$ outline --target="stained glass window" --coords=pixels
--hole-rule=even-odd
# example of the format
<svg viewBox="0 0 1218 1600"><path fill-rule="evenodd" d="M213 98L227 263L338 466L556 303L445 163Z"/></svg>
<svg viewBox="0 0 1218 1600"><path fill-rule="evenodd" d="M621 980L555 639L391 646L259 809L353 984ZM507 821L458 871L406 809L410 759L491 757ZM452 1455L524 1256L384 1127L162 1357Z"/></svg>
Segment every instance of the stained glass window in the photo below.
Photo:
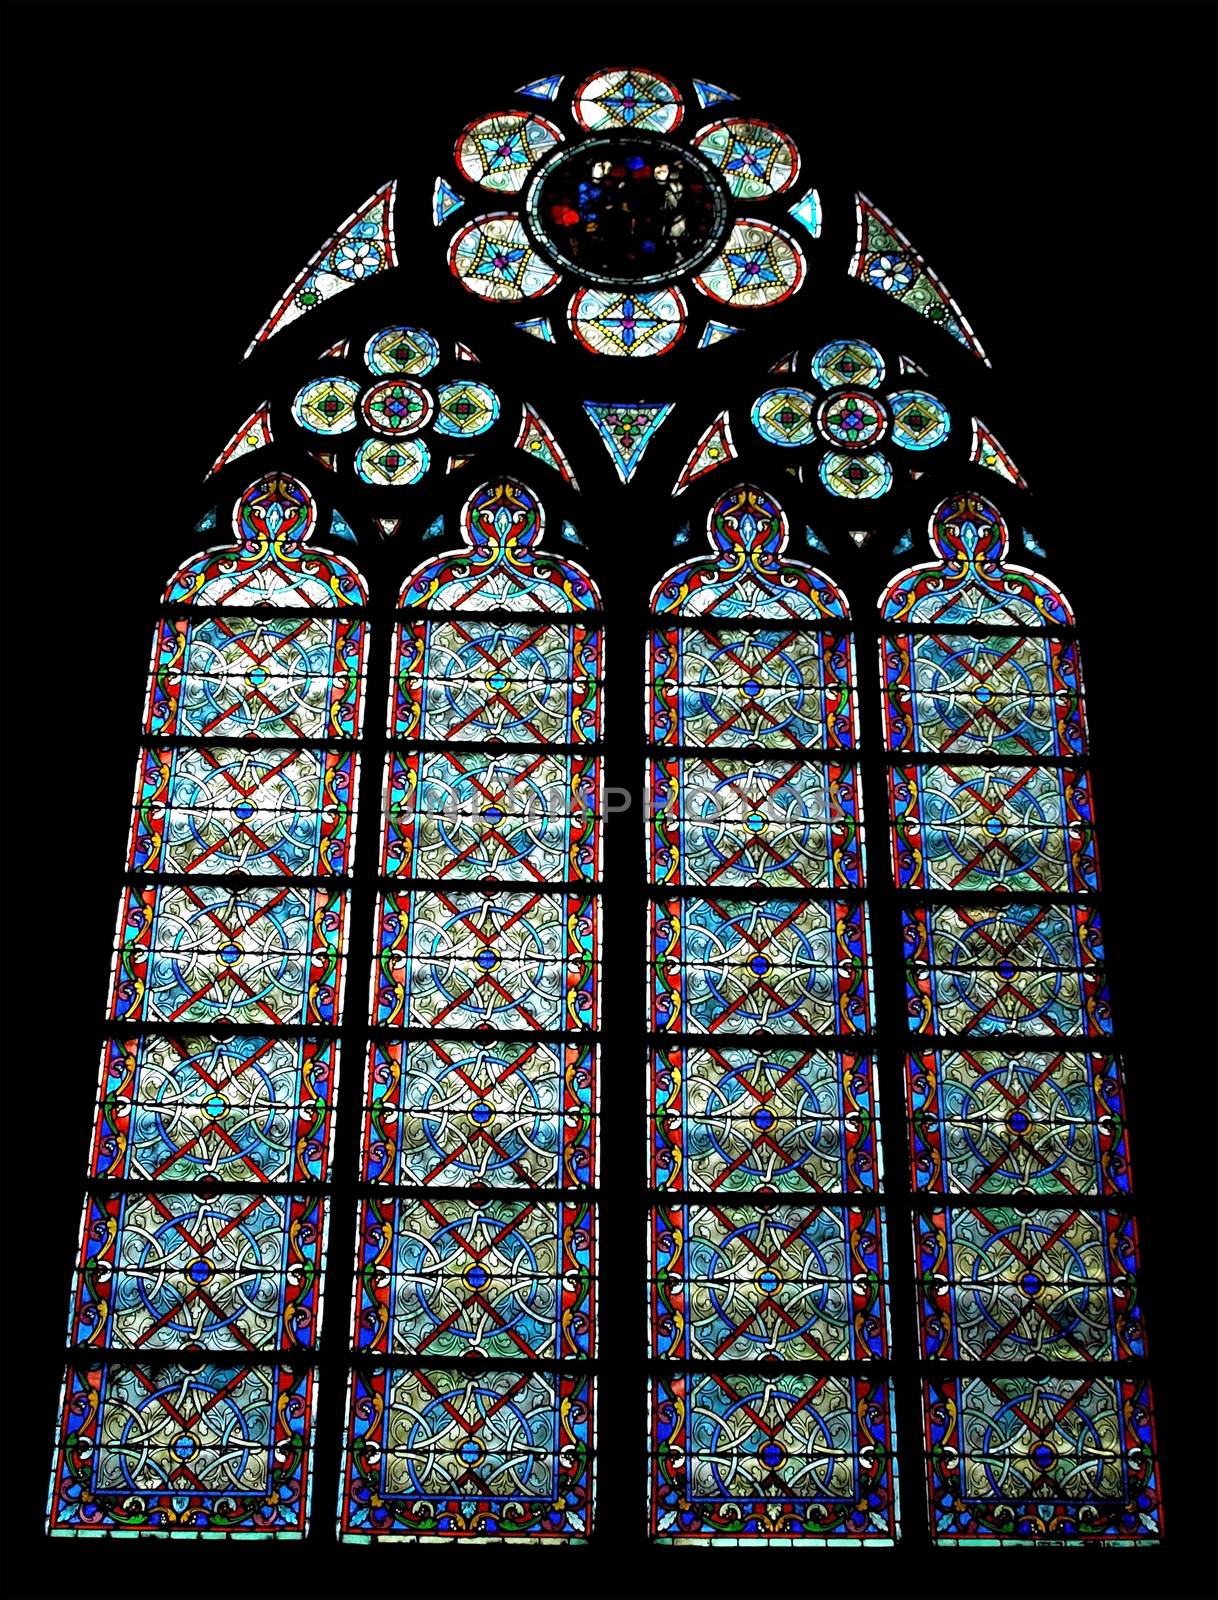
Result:
<svg viewBox="0 0 1218 1600"><path fill-rule="evenodd" d="M649 1024L652 1035L649 1105L653 1202L650 1241L650 1533L662 1543L892 1542L898 1530L891 1385L871 1364L888 1356L887 1247L875 1129L872 976L864 885L862 812L856 769L858 711L854 647L845 597L823 573L787 558L787 515L769 494L744 484L717 499L707 525L711 553L672 569L653 591L648 673Z"/></svg>
<svg viewBox="0 0 1218 1600"><path fill-rule="evenodd" d="M499 1545L762 1548L778 1587L782 1548L1154 1543L1163 1531L1148 1354L1160 1307L1144 1311L1139 1209L1126 1128L1122 1020L1109 980L1090 742L1075 617L1056 585L1009 559L1028 482L979 409L1024 458L1026 442L991 390L981 343L937 273L879 206L816 170L817 149L732 88L644 66L541 75L419 137L441 171L383 182L296 275L249 349L251 382L207 451L209 506L268 464L234 508L235 543L187 561L166 590L145 702L69 1316L47 1525L54 1534L302 1539L350 1563L353 1544L445 1544L456 1561L499 1560ZM318 531L359 547L359 568L318 548Z"/></svg>
<svg viewBox="0 0 1218 1600"><path fill-rule="evenodd" d="M924 1422L933 1537L944 1544L1046 1539L1139 1542L1159 1532L1156 1452L1149 1390L1127 1370L1146 1355L1135 1221L1121 1205L1130 1190L1120 1065L1110 1051L1115 1028L1104 963L1082 684L1072 610L1054 585L1008 560L1008 530L997 508L977 493L942 500L930 520L933 560L898 573L881 599L884 726L888 750L891 846L895 882L911 892L902 911L909 1045L907 1075Z"/></svg>
<svg viewBox="0 0 1218 1600"><path fill-rule="evenodd" d="M394 637L369 1052L366 1079L353 1348L361 1360L351 1380L340 1508L341 1536L356 1540L580 1540L591 1530L595 1443L593 1359L596 1353L596 1206L600 991L602 640L597 590L581 567L543 550L544 508L523 482L501 477L477 488L462 509L463 546L430 559L405 579Z"/></svg>
<svg viewBox="0 0 1218 1600"><path fill-rule="evenodd" d="M308 1527L333 1121L340 1051L334 1035L346 976L350 856L355 826L366 641L363 582L353 564L311 547L317 509L308 489L284 473L252 483L233 512L234 545L204 552L172 577L155 637L124 887L116 931L109 1010L68 1331L69 1353L47 1517L53 1534L112 1532L301 1537Z"/></svg>

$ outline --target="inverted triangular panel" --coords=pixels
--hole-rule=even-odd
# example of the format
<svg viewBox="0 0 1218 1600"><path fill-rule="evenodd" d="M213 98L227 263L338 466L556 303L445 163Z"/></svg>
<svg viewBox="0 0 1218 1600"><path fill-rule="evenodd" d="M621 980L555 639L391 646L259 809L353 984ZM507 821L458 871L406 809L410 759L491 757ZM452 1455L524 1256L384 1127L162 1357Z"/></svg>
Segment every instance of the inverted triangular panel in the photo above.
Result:
<svg viewBox="0 0 1218 1600"><path fill-rule="evenodd" d="M351 526L339 511L333 509L329 529L329 538L336 539L357 544L357 537Z"/></svg>
<svg viewBox="0 0 1218 1600"><path fill-rule="evenodd" d="M393 214L396 179L375 192L314 255L281 298L247 350L245 356L294 321L345 290L396 265Z"/></svg>
<svg viewBox="0 0 1218 1600"><path fill-rule="evenodd" d="M708 322L698 342L698 349L710 347L729 338L743 330L724 323L712 320Z"/></svg>
<svg viewBox="0 0 1218 1600"><path fill-rule="evenodd" d="M630 483L648 445L672 409L672 403L617 403L585 401L584 407L607 450L621 482Z"/></svg>
<svg viewBox="0 0 1218 1600"><path fill-rule="evenodd" d="M867 543L871 536L871 530L849 530L848 535L858 548L862 548Z"/></svg>
<svg viewBox="0 0 1218 1600"><path fill-rule="evenodd" d="M565 454L551 431L531 405L525 403L522 409L521 426L514 445L536 460L543 462L561 475L573 488L579 489Z"/></svg>
<svg viewBox="0 0 1218 1600"><path fill-rule="evenodd" d="M401 519L395 518L375 518L374 522L382 539L386 540L397 534L401 524Z"/></svg>
<svg viewBox="0 0 1218 1600"><path fill-rule="evenodd" d="M944 329L989 365L979 341L939 277L889 219L861 193L856 198L856 249L850 268L851 275L891 295Z"/></svg>
<svg viewBox="0 0 1218 1600"><path fill-rule="evenodd" d="M692 81L696 97L701 108L708 109L714 106L739 99L737 95L721 87L695 77Z"/></svg>
<svg viewBox="0 0 1218 1600"><path fill-rule="evenodd" d="M972 438L969 461L997 474L1021 489L1028 489L1026 481L1011 457L994 435L979 418L973 417L972 422Z"/></svg>
<svg viewBox="0 0 1218 1600"><path fill-rule="evenodd" d="M556 99L562 80L562 74L553 74L533 81L519 87L515 92L524 96L545 101L552 102Z"/></svg>
<svg viewBox="0 0 1218 1600"><path fill-rule="evenodd" d="M205 476L205 481L231 462L247 455L273 442L268 402L264 402L232 436Z"/></svg>
<svg viewBox="0 0 1218 1600"><path fill-rule="evenodd" d="M555 338L552 327L548 318L535 318L513 324L516 328L544 342L554 344Z"/></svg>
<svg viewBox="0 0 1218 1600"><path fill-rule="evenodd" d="M465 204L464 199L441 177L437 177L433 189L432 212L434 226L441 226L452 215Z"/></svg>
<svg viewBox="0 0 1218 1600"><path fill-rule="evenodd" d="M737 452L732 439L728 414L726 410L716 417L698 440L674 486L672 493L675 497L685 491L693 482L736 456Z"/></svg>
<svg viewBox="0 0 1218 1600"><path fill-rule="evenodd" d="M798 201L788 207L789 214L807 230L812 238L816 239L820 238L822 223L822 211L818 192L815 188L810 190Z"/></svg>

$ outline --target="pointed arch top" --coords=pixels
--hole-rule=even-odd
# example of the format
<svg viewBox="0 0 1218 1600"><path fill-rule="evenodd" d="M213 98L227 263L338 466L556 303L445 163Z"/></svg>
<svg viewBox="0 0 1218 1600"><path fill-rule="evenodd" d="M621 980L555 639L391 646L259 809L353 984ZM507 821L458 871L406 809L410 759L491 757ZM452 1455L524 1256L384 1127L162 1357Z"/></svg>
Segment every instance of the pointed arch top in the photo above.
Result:
<svg viewBox="0 0 1218 1600"><path fill-rule="evenodd" d="M1006 561L1010 543L1006 523L996 507L979 494L965 493L943 499L932 514L929 525L930 541L940 560L907 568L891 581L879 599L883 620L936 625L1009 624L1018 626L1074 627L1074 616L1068 601L1058 588L1030 570Z"/></svg>
<svg viewBox="0 0 1218 1600"><path fill-rule="evenodd" d="M316 529L317 505L306 484L286 473L271 473L252 482L235 503L232 518L235 545L211 548L190 559L171 578L165 590L166 603L202 606L260 606L328 610L367 603L366 583L352 561L305 546Z"/></svg>
<svg viewBox="0 0 1218 1600"><path fill-rule="evenodd" d="M520 480L503 477L481 484L468 498L461 513L464 548L444 552L417 567L406 579L398 602L402 608L491 610L561 614L599 609L602 599L585 569L557 554L537 551L544 534L545 514L540 499Z"/></svg>
<svg viewBox="0 0 1218 1600"><path fill-rule="evenodd" d="M849 609L843 594L825 574L807 564L781 559L789 538L788 518L778 501L755 485L741 484L724 494L714 503L707 517L708 540L714 553L671 569L658 583L651 596L651 609L658 614L811 621L848 619Z"/></svg>

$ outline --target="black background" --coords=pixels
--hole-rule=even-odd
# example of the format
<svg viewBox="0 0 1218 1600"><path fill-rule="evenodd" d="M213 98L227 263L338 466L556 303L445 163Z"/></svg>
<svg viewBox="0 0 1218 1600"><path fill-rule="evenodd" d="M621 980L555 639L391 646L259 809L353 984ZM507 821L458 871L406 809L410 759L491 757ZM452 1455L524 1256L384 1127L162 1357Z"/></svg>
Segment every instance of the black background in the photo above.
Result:
<svg viewBox="0 0 1218 1600"><path fill-rule="evenodd" d="M1204 1028L1214 966L1197 909L1212 900L1210 721L1203 709L1212 614L1213 167L1204 123L1214 16L1207 6L945 5L45 6L8 7L7 653L7 993L4 1426L6 1539L13 1595L476 1593L756 1593L1194 1593L1213 1518L1212 1051ZM449 283L423 205L455 131L528 78L628 59L725 84L800 138L807 176L829 200L857 185L910 234L959 299L994 363L994 375L879 296L849 284L826 287L835 336L853 305L887 351L902 347L974 400L1033 484L1026 517L1080 614L1114 992L1125 1047L1167 1536L1160 1550L880 1551L648 1551L631 1528L608 1525L588 1550L337 1548L330 1541L331 1504L316 1498L309 1546L45 1540L41 1528L92 1087L151 618L165 575L201 541L190 527L214 499L199 484L208 461L254 404L354 318L375 317L382 285L324 308L243 368L240 355L271 304L328 231L388 175L399 174L398 252L418 240L419 321L475 345L506 386L527 390L562 439L578 438L579 363L539 346L526 382L519 339ZM597 453L578 455L585 497L552 497L617 569L636 556L648 584L672 559L669 484L690 439L671 420L625 502ZM814 281L774 325L711 354L726 387L820 330ZM361 561L401 573L413 558L417 531L370 550L368 516L400 513L371 492L356 504ZM852 572L842 524L827 521L835 575L860 596L893 565L878 547ZM417 530L441 502L438 474L407 512ZM904 1522L921 1520L922 1487L905 1471Z"/></svg>

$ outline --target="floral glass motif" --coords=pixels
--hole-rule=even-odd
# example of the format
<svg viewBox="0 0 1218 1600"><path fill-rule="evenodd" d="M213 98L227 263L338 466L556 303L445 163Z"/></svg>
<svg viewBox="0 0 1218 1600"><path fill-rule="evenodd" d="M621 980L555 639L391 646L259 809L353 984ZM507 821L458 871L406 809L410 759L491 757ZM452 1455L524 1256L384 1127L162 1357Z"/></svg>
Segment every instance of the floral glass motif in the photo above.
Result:
<svg viewBox="0 0 1218 1600"><path fill-rule="evenodd" d="M652 1377L652 1538L667 1542L892 1541L897 1526L889 1399L869 1378L773 1369L887 1358L885 1213L876 1202L880 1173L873 1063L861 1041L874 1027L867 912L858 896L864 887L861 805L852 754L858 740L854 653L845 598L821 572L786 558L788 519L766 492L744 484L719 497L708 516L709 551L666 573L651 595L659 626L649 642L647 816L649 882L650 1176L666 1200L652 1212L651 1351L653 1362L709 1362L707 1371ZM839 1052L821 1042L836 1035L860 1035L859 1051ZM793 435L813 418L810 410L774 419ZM859 1197L851 1207L811 1198L818 1193Z"/></svg>
<svg viewBox="0 0 1218 1600"><path fill-rule="evenodd" d="M937 1037L933 1047L909 1052L906 1069L911 1163L916 1188L956 1203L918 1210L914 1221L927 1455L934 1538L941 1543L1138 1542L1159 1533L1153 1420L1145 1381L1113 1373L1112 1364L1144 1361L1146 1345L1138 1297L1135 1223L1125 1210L1092 1209L1095 1198L1124 1198L1132 1190L1119 1061L1094 1044L1114 1031L1095 893L1098 881L1080 668L1070 606L1053 584L1008 560L1008 529L994 506L976 494L941 501L929 521L933 560L898 573L881 597L885 727L890 750L889 805L894 881L920 895L904 909L909 1027ZM961 1364L950 1379L931 1376L941 1360ZM1033 1377L1010 1376L1010 1364L1031 1362Z"/></svg>
<svg viewBox="0 0 1218 1600"><path fill-rule="evenodd" d="M595 354L637 358L667 353L694 325L699 349L707 347L715 320L690 315L689 294L744 310L783 303L799 290L808 271L804 250L787 228L736 209L771 204L796 184L802 162L794 140L771 123L744 115L723 117L684 137L685 96L675 83L648 69L628 67L597 71L560 99L560 79L544 80L552 118L515 110L492 113L471 122L456 141L455 163L460 179L474 186L467 197L442 178L444 205L435 212L436 225L447 227L452 216L486 189L519 207L459 216L448 234L448 267L465 290L491 303L545 302L561 285L569 296L565 312L516 324L549 339L565 324L579 344ZM695 97L701 107L706 90L695 82ZM717 92L707 105L736 97ZM519 93L536 98L528 84Z"/></svg>
<svg viewBox="0 0 1218 1600"><path fill-rule="evenodd" d="M511 1364L507 1370L360 1369L352 1378L339 1532L344 1539L582 1540L592 1513L592 1379L585 1364L596 1355L596 1205L600 1000L601 760L601 638L598 593L581 567L542 548L545 511L526 485L504 477L475 488L461 511L463 546L428 559L404 580L395 640L380 866L388 883L379 901L360 1175L372 1192L361 1201L352 1347L410 1362L463 1359Z"/></svg>
<svg viewBox="0 0 1218 1600"><path fill-rule="evenodd" d="M109 1014L133 1030L105 1044L89 1174L105 1182L86 1199L68 1335L71 1354L47 1521L50 1531L302 1537L308 1526L314 1359L321 1328L330 1153L339 1045L299 1030L338 1024L346 956L347 877L355 822L364 671L363 581L351 564L311 546L317 507L305 485L282 473L253 482L233 509L235 543L198 555L171 578L155 641L119 924ZM305 1360L291 1369L244 1363L286 1350ZM156 1366L122 1361L118 1352L156 1352Z"/></svg>
<svg viewBox="0 0 1218 1600"><path fill-rule="evenodd" d="M376 332L364 343L364 361L373 381L333 375L312 379L300 388L291 406L293 420L306 432L332 440L345 435L362 435L351 461L360 481L379 487L402 487L420 481L429 469L435 441L471 442L492 431L501 414L499 393L486 382L461 373L437 379L430 376L443 363L438 342L427 329L397 323ZM433 446L421 435L431 435Z"/></svg>
<svg viewBox="0 0 1218 1600"><path fill-rule="evenodd" d="M861 340L836 340L819 348L811 358L808 372L820 391L789 383L766 388L756 399L750 412L753 425L762 440L785 449L820 446L824 452L814 458L820 482L833 496L850 500L871 499L886 494L893 481L893 466L878 447L886 443L908 452L925 452L943 444L951 434L951 417L942 402L926 390L912 389L901 382L889 391L885 386L886 363L878 350Z"/></svg>

